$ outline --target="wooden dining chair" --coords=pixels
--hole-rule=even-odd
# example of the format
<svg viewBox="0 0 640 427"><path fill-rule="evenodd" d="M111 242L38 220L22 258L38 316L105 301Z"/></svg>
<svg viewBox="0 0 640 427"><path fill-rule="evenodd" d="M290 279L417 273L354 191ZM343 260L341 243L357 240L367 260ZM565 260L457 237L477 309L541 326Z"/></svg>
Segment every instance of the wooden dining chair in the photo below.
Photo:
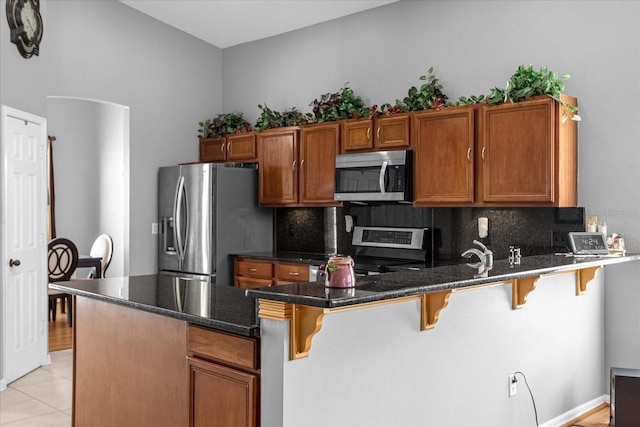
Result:
<svg viewBox="0 0 640 427"><path fill-rule="evenodd" d="M48 273L49 283L64 281L69 281L77 266L78 260L78 253L77 248L73 242L65 238L54 238L48 244ZM54 321L56 320L57 304L58 298L67 303L67 322L70 327L72 326L72 312L71 295L52 289L48 289L50 318Z"/></svg>

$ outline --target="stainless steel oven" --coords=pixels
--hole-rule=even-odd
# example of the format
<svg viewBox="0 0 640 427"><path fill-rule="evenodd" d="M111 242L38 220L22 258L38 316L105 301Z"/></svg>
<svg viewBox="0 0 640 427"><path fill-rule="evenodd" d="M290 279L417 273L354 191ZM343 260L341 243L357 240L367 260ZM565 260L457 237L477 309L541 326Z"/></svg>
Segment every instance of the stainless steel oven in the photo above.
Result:
<svg viewBox="0 0 640 427"><path fill-rule="evenodd" d="M335 185L335 200L343 201L366 202L412 201L412 182L413 160L412 151L399 150L399 151L356 153L337 155L336 160Z"/></svg>

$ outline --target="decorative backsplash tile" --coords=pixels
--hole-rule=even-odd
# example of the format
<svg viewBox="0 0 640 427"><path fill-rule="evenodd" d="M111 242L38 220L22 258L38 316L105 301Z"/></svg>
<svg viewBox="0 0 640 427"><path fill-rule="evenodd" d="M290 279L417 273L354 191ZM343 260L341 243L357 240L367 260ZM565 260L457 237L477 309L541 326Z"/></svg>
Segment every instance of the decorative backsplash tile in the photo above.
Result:
<svg viewBox="0 0 640 427"><path fill-rule="evenodd" d="M507 258L510 244L520 248L523 256L567 250L552 245L552 232L584 231L585 209L581 207L575 208L415 208L411 205L389 204L390 205L367 206L350 205L340 208L276 208L276 232L277 250L322 253L336 252L347 254L351 253L351 234L345 231L344 215L351 215L356 225L402 227L427 227L436 229L436 236L440 259L456 259L465 250L472 247L474 238L479 240L492 249L495 259ZM478 217L488 217L489 237L479 239L477 221ZM334 225L327 219L335 215L335 230L326 230ZM325 237L334 233L335 244Z"/></svg>

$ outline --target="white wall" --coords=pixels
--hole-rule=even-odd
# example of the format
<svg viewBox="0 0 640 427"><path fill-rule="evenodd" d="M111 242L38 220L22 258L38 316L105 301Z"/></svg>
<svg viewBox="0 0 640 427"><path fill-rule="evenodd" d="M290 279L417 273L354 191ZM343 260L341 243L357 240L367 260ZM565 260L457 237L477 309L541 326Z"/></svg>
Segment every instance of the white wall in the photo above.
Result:
<svg viewBox="0 0 640 427"><path fill-rule="evenodd" d="M309 357L289 362L286 322L262 319L262 426L516 426L535 425L532 402L522 376L518 375L518 394L508 397L508 375L518 371L523 372L533 393L541 425L587 402L603 398L604 332L603 275L600 271L584 295L575 296L575 273L540 278L523 308L511 311L511 287L504 285L453 293L433 330L419 331L419 304L418 300L324 315L321 330L313 336ZM279 349L275 344L285 341Z"/></svg>

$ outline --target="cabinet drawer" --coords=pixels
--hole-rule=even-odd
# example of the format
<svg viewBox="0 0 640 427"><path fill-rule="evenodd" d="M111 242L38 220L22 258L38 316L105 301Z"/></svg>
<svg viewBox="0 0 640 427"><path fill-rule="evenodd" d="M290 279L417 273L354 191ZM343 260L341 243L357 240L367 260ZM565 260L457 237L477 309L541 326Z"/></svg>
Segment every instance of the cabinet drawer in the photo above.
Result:
<svg viewBox="0 0 640 427"><path fill-rule="evenodd" d="M252 260L236 259L235 262L235 272L234 272L236 276L246 276L250 277L268 279L270 280L273 276L273 264L269 261Z"/></svg>
<svg viewBox="0 0 640 427"><path fill-rule="evenodd" d="M187 343L187 349L189 353L208 359L220 361L237 366L253 370L259 370L258 346L258 342L254 339L229 334L192 325L189 325Z"/></svg>
<svg viewBox="0 0 640 427"><path fill-rule="evenodd" d="M309 276L309 266L305 264L293 263L277 263L275 266L275 277L278 282L281 283L284 281L295 282L308 282Z"/></svg>
<svg viewBox="0 0 640 427"><path fill-rule="evenodd" d="M257 278L249 277L235 276L235 281L234 286L245 289L272 286L273 284L272 280L268 279Z"/></svg>

